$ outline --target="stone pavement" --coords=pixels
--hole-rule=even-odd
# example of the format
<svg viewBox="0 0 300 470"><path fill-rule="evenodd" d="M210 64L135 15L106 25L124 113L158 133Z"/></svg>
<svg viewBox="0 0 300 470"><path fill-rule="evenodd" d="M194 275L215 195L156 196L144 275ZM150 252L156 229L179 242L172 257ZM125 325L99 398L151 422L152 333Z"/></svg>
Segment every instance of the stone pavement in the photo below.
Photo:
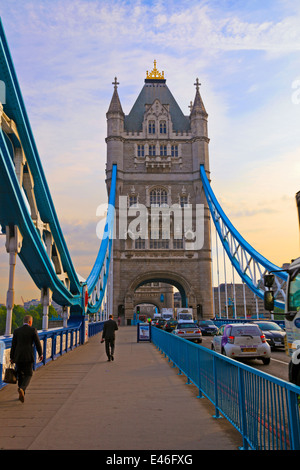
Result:
<svg viewBox="0 0 300 470"><path fill-rule="evenodd" d="M100 344L101 334L90 338L89 342L40 368L34 373L23 404L18 400L17 386L9 384L0 391L0 449L49 450L236 450L242 445L242 437L227 420L213 418L214 408L206 398L201 399L197 398L197 389L192 385L187 385L185 376L178 375L178 371L155 347L152 343L144 342L137 343L136 327L126 326L117 331L115 358L114 362L107 362L104 344Z"/></svg>

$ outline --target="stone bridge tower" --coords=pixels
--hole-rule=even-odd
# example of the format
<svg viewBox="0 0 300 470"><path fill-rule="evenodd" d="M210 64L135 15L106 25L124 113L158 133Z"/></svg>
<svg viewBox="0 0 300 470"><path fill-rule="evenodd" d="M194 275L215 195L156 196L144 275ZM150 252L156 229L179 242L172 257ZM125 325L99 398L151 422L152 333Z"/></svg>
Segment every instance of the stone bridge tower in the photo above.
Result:
<svg viewBox="0 0 300 470"><path fill-rule="evenodd" d="M128 115L124 114L119 97L117 88L119 84L115 78L113 95L107 114L107 155L106 180L108 191L110 187L112 165L117 163L116 222L116 235L113 247L113 315L122 315L123 323L128 324L133 317L134 309L137 303L135 296L135 290L149 282L161 282L171 284L181 292L182 306L193 307L194 317L211 318L213 313L212 304L210 225L209 211L206 203L199 172L200 164L203 164L209 177L209 160L207 126L207 114L199 90L199 80L195 82L196 90L195 97L188 116L184 115L166 84L164 72L160 73L154 60L154 68L146 77L143 87Z"/></svg>

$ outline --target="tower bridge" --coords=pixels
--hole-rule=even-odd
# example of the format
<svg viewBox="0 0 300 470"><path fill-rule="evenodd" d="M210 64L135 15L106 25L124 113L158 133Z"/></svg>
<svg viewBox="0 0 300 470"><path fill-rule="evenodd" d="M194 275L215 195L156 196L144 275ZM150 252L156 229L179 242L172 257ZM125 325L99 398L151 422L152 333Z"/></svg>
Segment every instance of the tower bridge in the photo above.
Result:
<svg viewBox="0 0 300 470"><path fill-rule="evenodd" d="M209 319L215 315L213 296L212 267L212 225L234 271L255 296L263 299L265 290L263 280L265 273L274 272L276 281L275 304L282 309L284 304L287 275L253 248L234 227L224 212L210 185L208 117L200 92L199 79L195 83L195 94L188 116L183 113L167 85L165 73L158 70L156 60L151 72L147 71L143 86L128 115L123 112L118 90L120 84L116 77L113 83L114 89L107 113L107 150L106 181L108 197L108 209L101 243L87 279L77 274L59 222L30 124L2 24L0 22L0 79L5 85L5 98L0 107L0 226L6 240L5 248L9 256L6 329L1 341L5 360L1 362L2 377L7 366L12 334L11 330L15 283L15 265L19 259L40 291L43 308L43 329L40 333L44 346L44 364L88 341L103 328L103 323L110 313L121 316L123 326L132 322L138 289L150 283L163 283L173 286L180 292L182 305L193 309L195 319ZM244 403L254 403L251 377L249 389L239 382L244 373L228 360L221 359L217 353L208 350L209 357L199 358L203 352L200 346L193 344L186 357L186 341L157 330L153 335L153 341L176 366L187 375L189 384L193 382L198 387L200 398L203 394L213 401L218 416L221 408L242 435L244 448L269 448L257 440L257 431L249 437L246 422L253 432L256 425L265 426L274 439L274 428L256 416L257 410L245 410ZM299 416L297 405L298 387L275 382L288 396L283 419L288 421L288 432L280 437L280 448L299 448ZM48 310L52 300L63 307L63 328L51 331L48 326ZM218 405L224 399L229 406L234 396L240 414L236 422L227 408ZM94 325L89 324L89 317L98 320ZM245 381L252 372L245 368ZM173 341L177 341L175 350L170 347ZM209 364L208 369L201 369L204 363ZM230 400L223 391L229 390ZM172 337L171 343L164 334ZM221 380L219 391L217 380Z"/></svg>

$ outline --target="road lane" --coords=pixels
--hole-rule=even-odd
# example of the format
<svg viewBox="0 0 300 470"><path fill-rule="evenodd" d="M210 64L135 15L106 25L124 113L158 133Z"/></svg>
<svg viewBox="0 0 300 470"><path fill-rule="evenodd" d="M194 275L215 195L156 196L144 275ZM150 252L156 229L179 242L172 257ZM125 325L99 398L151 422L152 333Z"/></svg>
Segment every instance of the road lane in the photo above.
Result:
<svg viewBox="0 0 300 470"><path fill-rule="evenodd" d="M279 348L271 351L271 361L269 365L264 365L261 360L254 359L244 360L244 363L250 366L281 379L287 381L288 381L288 370L289 358L286 354L283 348ZM203 336L201 346L211 349L212 337L208 336Z"/></svg>

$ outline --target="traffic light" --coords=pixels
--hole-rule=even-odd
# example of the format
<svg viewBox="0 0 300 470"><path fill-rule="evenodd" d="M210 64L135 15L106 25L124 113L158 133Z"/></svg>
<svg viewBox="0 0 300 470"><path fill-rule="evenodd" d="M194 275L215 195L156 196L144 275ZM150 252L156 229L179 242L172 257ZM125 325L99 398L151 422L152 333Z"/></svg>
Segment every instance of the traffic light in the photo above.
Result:
<svg viewBox="0 0 300 470"><path fill-rule="evenodd" d="M269 290L264 292L264 308L268 311L273 311L274 309L274 294L272 290Z"/></svg>
<svg viewBox="0 0 300 470"><path fill-rule="evenodd" d="M274 275L272 274L267 274L265 275L264 276L264 286L268 288L271 288L273 286L274 280Z"/></svg>
<svg viewBox="0 0 300 470"><path fill-rule="evenodd" d="M140 308L138 305L136 311L137 315L141 314L140 313Z"/></svg>

